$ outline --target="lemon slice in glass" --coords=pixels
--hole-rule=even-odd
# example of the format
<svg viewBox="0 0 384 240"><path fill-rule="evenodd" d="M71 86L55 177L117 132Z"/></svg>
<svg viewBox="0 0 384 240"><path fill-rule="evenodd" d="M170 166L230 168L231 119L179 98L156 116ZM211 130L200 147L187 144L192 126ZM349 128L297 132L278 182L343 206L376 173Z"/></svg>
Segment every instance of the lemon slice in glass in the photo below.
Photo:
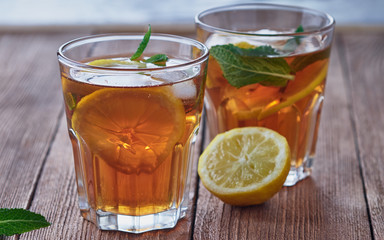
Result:
<svg viewBox="0 0 384 240"><path fill-rule="evenodd" d="M136 61L121 60L115 59L97 59L86 64L93 66L106 67L124 67L131 66L135 68L145 68L146 66L146 64L142 62Z"/></svg>
<svg viewBox="0 0 384 240"><path fill-rule="evenodd" d="M270 129L258 127L246 127L244 128L236 128L224 133L217 135L208 146L200 157L199 161L198 170L199 175L204 186L213 194L226 203L239 206L245 206L264 203L280 190L289 172L290 166L290 150L286 139L278 133Z"/></svg>
<svg viewBox="0 0 384 240"><path fill-rule="evenodd" d="M316 74L313 74L314 78L313 79L309 79L307 83L302 81L298 81L291 83L282 95L280 101L275 101L266 107L266 109L261 112L258 116L258 120L264 119L269 116L283 108L287 107L302 99L311 93L318 86L324 81L325 81L328 69L328 64L322 66Z"/></svg>
<svg viewBox="0 0 384 240"><path fill-rule="evenodd" d="M128 174L144 172L150 173L160 165L166 157L171 157L173 148L183 135L185 127L185 118L184 107L180 99L176 98L167 86L156 89L144 88L100 89L81 99L74 111L72 119L72 127L78 135L83 147L87 149L93 154L95 158L103 159L106 163L120 171Z"/></svg>

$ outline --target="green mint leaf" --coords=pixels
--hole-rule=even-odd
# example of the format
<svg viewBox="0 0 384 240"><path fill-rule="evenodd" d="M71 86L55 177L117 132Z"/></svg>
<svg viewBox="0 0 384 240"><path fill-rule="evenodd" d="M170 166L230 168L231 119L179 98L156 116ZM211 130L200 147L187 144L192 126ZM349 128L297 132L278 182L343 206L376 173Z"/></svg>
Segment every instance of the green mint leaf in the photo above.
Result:
<svg viewBox="0 0 384 240"><path fill-rule="evenodd" d="M213 46L210 50L211 56L215 58L221 67L224 76L231 85L237 88L251 84L258 83L269 86L276 86L281 87L286 85L288 80L293 80L294 76L290 74L291 70L287 62L282 58L269 58L263 57L269 54L265 52L256 53L262 49L272 50L268 47L249 49L242 49L231 44L226 45L221 45Z"/></svg>
<svg viewBox="0 0 384 240"><path fill-rule="evenodd" d="M149 63L154 63L165 62L169 59L168 58L165 54L157 54L155 55L144 61L144 62Z"/></svg>
<svg viewBox="0 0 384 240"><path fill-rule="evenodd" d="M330 48L325 49L316 53L312 53L305 55L296 57L292 62L291 64L291 68L294 73L295 73L302 70L303 69L307 66L317 61L329 58L330 54Z"/></svg>
<svg viewBox="0 0 384 240"><path fill-rule="evenodd" d="M298 46L300 45L302 36L294 36L294 37L288 40L284 46L283 49L285 51L294 52L297 47ZM304 29L302 25L299 25L295 31L295 33L299 33L304 32Z"/></svg>
<svg viewBox="0 0 384 240"><path fill-rule="evenodd" d="M149 41L151 33L151 25L149 25L147 33L144 35L143 39L139 45L139 46L137 50L130 59L133 60L134 60L140 57L144 51Z"/></svg>
<svg viewBox="0 0 384 240"><path fill-rule="evenodd" d="M299 33L304 32L304 29L302 25L298 25L300 26L296 29L295 33ZM295 36L294 38L298 46L300 43L300 39L303 37L301 36Z"/></svg>
<svg viewBox="0 0 384 240"><path fill-rule="evenodd" d="M233 51L236 51L239 55L247 57L265 57L273 55L279 55L279 53L275 49L268 45L258 46L260 47L254 48L248 48L248 49L237 47L233 45L231 46L234 46Z"/></svg>
<svg viewBox="0 0 384 240"><path fill-rule="evenodd" d="M305 32L304 31L304 29L302 25L301 26L301 23L295 31L297 33Z"/></svg>
<svg viewBox="0 0 384 240"><path fill-rule="evenodd" d="M16 234L20 234L37 229L50 226L50 223L46 221L44 217L40 215L27 210L21 209L10 209L0 208L0 235L4 235L9 236Z"/></svg>

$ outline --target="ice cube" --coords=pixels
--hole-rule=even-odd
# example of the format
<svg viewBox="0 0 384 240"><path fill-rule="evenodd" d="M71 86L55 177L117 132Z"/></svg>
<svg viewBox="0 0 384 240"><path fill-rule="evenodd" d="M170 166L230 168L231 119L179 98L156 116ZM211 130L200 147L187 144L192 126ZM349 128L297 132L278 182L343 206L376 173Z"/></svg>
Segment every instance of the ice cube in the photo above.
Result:
<svg viewBox="0 0 384 240"><path fill-rule="evenodd" d="M174 83L172 86L172 90L174 95L178 98L183 99L190 99L195 97L196 95L197 90L193 80L187 80L197 73L199 70L199 68L193 68L185 71L169 71L156 73L152 74L152 78L167 83ZM190 74L187 73L190 72Z"/></svg>
<svg viewBox="0 0 384 240"><path fill-rule="evenodd" d="M268 37L266 38L258 36L253 36L247 35L243 36L239 35L231 35L217 34L213 34L207 39L206 44L210 49L212 46L221 45L232 44L236 44L242 42L246 42L256 47L258 46L267 45L265 41L270 39Z"/></svg>
<svg viewBox="0 0 384 240"><path fill-rule="evenodd" d="M134 73L125 75L118 75L96 74L91 72L75 70L76 69L71 69L71 76L74 80L98 85L107 86L131 87L158 85L164 82L153 79L149 76L141 74Z"/></svg>
<svg viewBox="0 0 384 240"><path fill-rule="evenodd" d="M88 82L99 85L109 86L128 87L136 87L145 86L158 85L162 83L153 79L148 76L140 74L131 74L129 75L98 75L94 76L91 78L87 79Z"/></svg>
<svg viewBox="0 0 384 240"><path fill-rule="evenodd" d="M197 92L196 86L192 80L187 80L189 81L186 81L174 84L172 87L173 94L178 98L186 100L187 99L191 99L195 97Z"/></svg>
<svg viewBox="0 0 384 240"><path fill-rule="evenodd" d="M165 83L169 83L181 81L188 78L188 74L184 71L162 71L164 72L160 72L154 73L151 75L152 79L164 82Z"/></svg>

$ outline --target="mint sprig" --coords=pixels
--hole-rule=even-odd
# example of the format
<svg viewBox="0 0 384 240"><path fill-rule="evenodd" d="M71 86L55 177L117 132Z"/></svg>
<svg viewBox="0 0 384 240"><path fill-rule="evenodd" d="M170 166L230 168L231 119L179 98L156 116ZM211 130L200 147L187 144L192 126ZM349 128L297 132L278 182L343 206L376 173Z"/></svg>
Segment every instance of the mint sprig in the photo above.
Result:
<svg viewBox="0 0 384 240"><path fill-rule="evenodd" d="M282 87L286 85L288 80L293 80L295 76L290 74L291 73L291 69L287 62L282 58L266 58L269 54L275 55L279 54L270 46L263 46L255 48L245 49L240 48L232 44L220 45L213 46L210 50L211 56L215 58L221 67L224 76L231 85L237 88L247 85L257 83L268 86L277 86Z"/></svg>
<svg viewBox="0 0 384 240"><path fill-rule="evenodd" d="M153 56L146 60L144 60L144 62L149 63L153 63L166 62L168 59L167 55L163 54L157 54Z"/></svg>
<svg viewBox="0 0 384 240"><path fill-rule="evenodd" d="M151 34L151 25L149 25L148 28L148 30L144 36L138 48L134 54L132 55L130 59L133 60L134 60L140 57L144 51L149 41Z"/></svg>
<svg viewBox="0 0 384 240"><path fill-rule="evenodd" d="M148 31L147 31L139 45L138 49L136 51L130 58L130 60L135 60L139 58L143 53L147 46L149 42L151 34L151 25L148 25ZM165 54L157 54L153 56L146 60L143 60L144 63L151 63L160 65L164 65L168 58ZM163 63L164 63L164 64L160 64Z"/></svg>
<svg viewBox="0 0 384 240"><path fill-rule="evenodd" d="M12 209L0 208L0 235L4 235L9 236L16 234L20 234L41 228L50 226L50 223L42 216L33 212L23 209Z"/></svg>
<svg viewBox="0 0 384 240"><path fill-rule="evenodd" d="M90 62L87 64L94 66L111 67L123 65L135 65L139 68L145 68L147 67L146 63L151 63L160 66L165 66L168 59L167 55L163 54L156 54L148 59L144 60L135 60L139 58L140 58L143 53L145 50L150 40L151 34L151 25L148 25L148 29L138 47L135 53L129 58L131 61L118 60L114 59L98 59Z"/></svg>
<svg viewBox="0 0 384 240"><path fill-rule="evenodd" d="M241 48L231 44L226 45L217 45L210 48L210 55L216 59L220 66L224 76L231 85L238 88L251 84L258 83L262 85L269 86L284 87L289 80L294 80L295 74L314 62L328 58L330 54L330 48L318 52L295 57L289 65L283 57L268 57L271 56L278 56L281 54L271 46L265 45L254 48ZM302 36L295 36L287 41L282 50L283 54L287 51L292 52L300 45ZM297 33L304 32L304 28L301 24L295 31Z"/></svg>

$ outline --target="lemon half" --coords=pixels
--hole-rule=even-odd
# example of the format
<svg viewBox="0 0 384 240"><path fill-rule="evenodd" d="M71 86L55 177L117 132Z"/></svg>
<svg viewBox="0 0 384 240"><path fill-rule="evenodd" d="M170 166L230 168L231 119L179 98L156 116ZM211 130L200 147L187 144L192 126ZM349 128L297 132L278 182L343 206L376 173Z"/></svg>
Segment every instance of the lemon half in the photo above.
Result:
<svg viewBox="0 0 384 240"><path fill-rule="evenodd" d="M290 166L290 150L286 139L278 133L270 129L259 127L246 127L244 128L236 128L224 133L217 135L208 146L200 157L199 161L198 170L199 175L204 186L213 194L219 198L224 202L232 205L245 206L263 203L269 199L280 190L289 172Z"/></svg>

